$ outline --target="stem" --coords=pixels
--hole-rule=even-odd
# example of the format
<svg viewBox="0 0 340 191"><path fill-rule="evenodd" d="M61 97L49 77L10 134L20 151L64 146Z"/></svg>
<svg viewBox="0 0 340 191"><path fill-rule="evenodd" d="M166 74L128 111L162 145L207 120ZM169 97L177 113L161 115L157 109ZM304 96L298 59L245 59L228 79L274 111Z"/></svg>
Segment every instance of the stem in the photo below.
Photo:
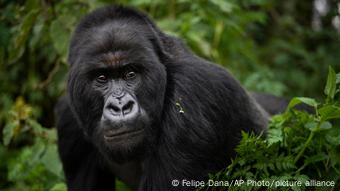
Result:
<svg viewBox="0 0 340 191"><path fill-rule="evenodd" d="M305 150L309 145L312 140L312 139L314 136L314 131L311 131L311 132L308 138L303 147L296 157L295 156L294 163L296 163L298 161L304 152Z"/></svg>
<svg viewBox="0 0 340 191"><path fill-rule="evenodd" d="M171 0L170 5L170 15L172 19L176 19L176 0Z"/></svg>

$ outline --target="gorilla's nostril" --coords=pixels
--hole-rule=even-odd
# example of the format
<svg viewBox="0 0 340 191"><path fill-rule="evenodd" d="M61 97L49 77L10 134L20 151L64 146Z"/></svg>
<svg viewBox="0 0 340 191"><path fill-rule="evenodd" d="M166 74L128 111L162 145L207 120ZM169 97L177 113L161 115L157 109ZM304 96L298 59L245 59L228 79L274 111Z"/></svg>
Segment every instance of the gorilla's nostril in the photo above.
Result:
<svg viewBox="0 0 340 191"><path fill-rule="evenodd" d="M128 103L124 105L122 109L123 115L129 114L132 110L134 103L133 101L129 101Z"/></svg>
<svg viewBox="0 0 340 191"><path fill-rule="evenodd" d="M120 113L121 109L118 107L112 104L111 103L108 107L108 109L112 111L112 112L116 114L116 113Z"/></svg>

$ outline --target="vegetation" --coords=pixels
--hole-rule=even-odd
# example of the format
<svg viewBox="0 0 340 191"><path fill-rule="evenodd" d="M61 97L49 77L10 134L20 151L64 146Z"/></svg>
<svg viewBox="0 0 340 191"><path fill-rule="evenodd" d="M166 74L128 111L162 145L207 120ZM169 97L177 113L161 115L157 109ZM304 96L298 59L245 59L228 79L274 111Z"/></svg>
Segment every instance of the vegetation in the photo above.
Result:
<svg viewBox="0 0 340 191"><path fill-rule="evenodd" d="M238 156L228 168L217 175L211 175L215 180L248 179L265 180L333 180L339 183L339 139L339 129L335 118L339 118L339 77L331 69L328 79L326 75L329 64L336 71L340 71L340 34L332 22L340 14L337 1L328 0L329 10L318 18L322 25L318 27L311 27L316 12L312 1L292 0L283 1L265 0L199 0L195 1L185 0L119 0L114 3L134 6L148 13L164 31L180 37L199 55L229 68L248 90L266 92L285 97L306 96L316 99L294 98L286 112L273 118L267 140L245 134L238 150ZM25 1L1 0L0 5L0 133L0 190L65 190L64 178L57 153L53 111L53 107L58 97L64 93L67 70L67 50L71 33L81 16L98 7L109 4L113 1L105 0L92 1L88 0L29 0ZM291 109L300 102L312 105L315 109L315 114L309 114ZM320 102L325 81L327 81L325 92L327 97L324 102ZM308 190L303 187L279 187L288 190ZM257 187L242 187L243 190L264 189ZM339 190L338 184L334 187L327 187L328 190ZM118 183L119 190L126 190L123 185Z"/></svg>
<svg viewBox="0 0 340 191"><path fill-rule="evenodd" d="M307 190L340 190L340 130L339 126L331 123L336 119L340 119L340 110L339 103L340 89L339 85L340 81L340 74L336 75L334 71L330 68L326 87L324 93L327 96L325 102L319 103L314 99L303 97L297 97L292 99L285 112L272 118L266 139L243 133L243 138L237 149L238 156L233 160L232 164L223 171L211 176L212 180L217 181L221 180L231 182L237 180L245 180L243 184L232 185L229 190L263 190L263 186L267 190L292 190L296 191ZM294 106L301 103L307 104L315 109L314 114L310 114L306 112L295 110ZM327 184L323 183L316 184L316 181L328 181ZM225 190L226 188L221 187L214 190ZM253 181L259 181L257 186ZM298 181L301 185L296 185Z"/></svg>

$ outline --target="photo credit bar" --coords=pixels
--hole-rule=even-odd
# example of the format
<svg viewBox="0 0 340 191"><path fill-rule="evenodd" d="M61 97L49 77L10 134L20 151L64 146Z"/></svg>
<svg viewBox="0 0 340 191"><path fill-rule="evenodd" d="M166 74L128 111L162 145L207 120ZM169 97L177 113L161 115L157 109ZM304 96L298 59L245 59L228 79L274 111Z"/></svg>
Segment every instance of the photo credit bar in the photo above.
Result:
<svg viewBox="0 0 340 191"><path fill-rule="evenodd" d="M195 180L188 180L186 179L180 180L175 179L171 181L172 186L177 187L177 186L188 187L195 187L195 188L207 186L210 187L222 187L239 186L245 184L245 181L240 179L240 180L222 181L212 180L208 180L208 182Z"/></svg>
<svg viewBox="0 0 340 191"><path fill-rule="evenodd" d="M192 187L196 188L203 187L237 187L241 186L252 187L269 187L273 188L282 187L334 187L335 185L335 181L319 180L309 180L305 181L293 180L254 180L250 179L246 180L241 179L231 180L213 180L209 179L207 182L200 180L191 180L185 179L179 180L175 179L171 181L171 185L174 187Z"/></svg>

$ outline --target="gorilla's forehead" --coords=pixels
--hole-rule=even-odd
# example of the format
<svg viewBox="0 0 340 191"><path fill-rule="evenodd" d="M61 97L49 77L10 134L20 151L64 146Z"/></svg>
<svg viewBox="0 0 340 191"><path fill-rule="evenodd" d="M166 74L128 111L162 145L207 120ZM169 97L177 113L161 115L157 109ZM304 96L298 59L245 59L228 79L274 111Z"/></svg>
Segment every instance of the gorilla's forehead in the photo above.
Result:
<svg viewBox="0 0 340 191"><path fill-rule="evenodd" d="M110 21L110 22L85 30L77 36L82 40L74 48L78 50L81 56L79 62L82 63L97 63L99 62L113 66L123 64L129 62L140 62L151 63L158 59L152 43L149 39L151 34L145 27L139 24L134 24L127 22Z"/></svg>

